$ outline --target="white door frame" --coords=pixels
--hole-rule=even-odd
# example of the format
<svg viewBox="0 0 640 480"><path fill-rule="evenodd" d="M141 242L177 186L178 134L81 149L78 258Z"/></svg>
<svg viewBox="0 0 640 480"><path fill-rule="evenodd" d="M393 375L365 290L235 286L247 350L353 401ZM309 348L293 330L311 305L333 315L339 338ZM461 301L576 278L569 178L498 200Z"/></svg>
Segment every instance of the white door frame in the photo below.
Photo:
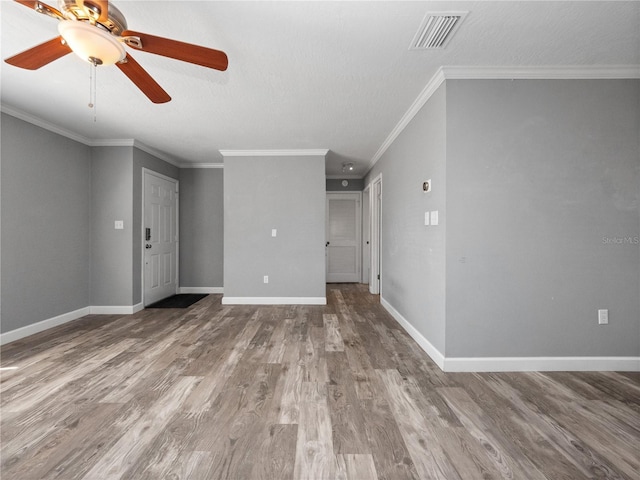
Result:
<svg viewBox="0 0 640 480"><path fill-rule="evenodd" d="M370 281L370 267L371 257L370 250L371 246L370 241L371 234L370 217L370 185L363 190L362 201L362 242L362 270L361 275L362 279L361 282L367 285Z"/></svg>
<svg viewBox="0 0 640 480"><path fill-rule="evenodd" d="M175 183L176 187L176 213L175 217L176 239L176 293L178 293L179 287L179 199L179 180L162 174L150 169L142 167L142 204L140 226L140 235L141 265L141 295L142 305L145 306L145 218L145 189L146 185L145 178L147 173L162 179Z"/></svg>
<svg viewBox="0 0 640 480"><path fill-rule="evenodd" d="M382 193L382 175L381 173L372 180L372 182L368 185L370 198L370 220L371 236L370 234L371 248L370 276L369 289L370 293L375 294L381 294L381 283L380 279L382 274L381 247L381 239L382 211L381 207Z"/></svg>

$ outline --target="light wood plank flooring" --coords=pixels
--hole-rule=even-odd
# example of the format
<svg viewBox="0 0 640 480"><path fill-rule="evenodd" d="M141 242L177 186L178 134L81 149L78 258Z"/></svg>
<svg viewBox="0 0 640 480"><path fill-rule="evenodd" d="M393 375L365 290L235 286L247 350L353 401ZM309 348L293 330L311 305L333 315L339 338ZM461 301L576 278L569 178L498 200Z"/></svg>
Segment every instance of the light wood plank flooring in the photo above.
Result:
<svg viewBox="0 0 640 480"><path fill-rule="evenodd" d="M210 295L189 309L147 310L132 316L90 316L6 346L2 349L1 430L3 480L214 479L345 479L371 480L438 479L640 479L640 375L626 373L443 374L362 285L328 285L328 306L221 306L219 295Z"/></svg>

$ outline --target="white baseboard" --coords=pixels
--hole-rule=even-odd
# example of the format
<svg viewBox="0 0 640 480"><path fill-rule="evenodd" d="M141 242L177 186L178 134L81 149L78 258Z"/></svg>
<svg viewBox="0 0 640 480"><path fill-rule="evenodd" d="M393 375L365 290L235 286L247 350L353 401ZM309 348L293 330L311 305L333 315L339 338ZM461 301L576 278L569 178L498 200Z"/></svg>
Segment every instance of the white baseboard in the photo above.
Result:
<svg viewBox="0 0 640 480"><path fill-rule="evenodd" d="M471 357L467 358L459 357L446 357L438 350L406 319L390 304L382 297L381 304L444 372L517 372L540 371L629 371L636 372L640 371L640 357L631 356L627 357Z"/></svg>
<svg viewBox="0 0 640 480"><path fill-rule="evenodd" d="M178 293L183 294L223 294L223 287L179 287Z"/></svg>
<svg viewBox="0 0 640 480"><path fill-rule="evenodd" d="M121 315L133 314L138 312L144 309L143 303L139 303L131 306L93 306L89 307L91 314L105 314L116 315L123 314Z"/></svg>
<svg viewBox="0 0 640 480"><path fill-rule="evenodd" d="M227 305L326 305L326 297L225 297L222 298L221 303Z"/></svg>
<svg viewBox="0 0 640 480"><path fill-rule="evenodd" d="M3 345L49 329L77 319L89 314L90 314L90 307L85 307L80 309L43 320L39 322L4 333L0 334L0 345Z"/></svg>
<svg viewBox="0 0 640 480"><path fill-rule="evenodd" d="M479 357L475 358L449 357L445 360L444 372L516 372L539 371L631 371L636 372L640 371L640 357Z"/></svg>
<svg viewBox="0 0 640 480"><path fill-rule="evenodd" d="M441 370L446 371L444 367L445 365L445 356L435 347L407 320L388 302L383 298L381 296L380 303L392 316L418 344L440 368Z"/></svg>

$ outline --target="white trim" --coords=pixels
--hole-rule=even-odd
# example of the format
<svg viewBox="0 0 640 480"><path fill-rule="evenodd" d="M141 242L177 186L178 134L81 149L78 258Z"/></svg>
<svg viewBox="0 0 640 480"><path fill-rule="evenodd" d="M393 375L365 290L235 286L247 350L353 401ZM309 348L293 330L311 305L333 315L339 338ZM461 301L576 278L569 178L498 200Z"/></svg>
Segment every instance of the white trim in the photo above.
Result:
<svg viewBox="0 0 640 480"><path fill-rule="evenodd" d="M429 81L415 100L382 144L369 163L366 170L369 171L381 157L420 110L445 80L445 75L441 66Z"/></svg>
<svg viewBox="0 0 640 480"><path fill-rule="evenodd" d="M287 149L283 150L218 150L223 157L245 157L268 156L326 156L329 150L327 149Z"/></svg>
<svg viewBox="0 0 640 480"><path fill-rule="evenodd" d="M226 296L222 298L221 303L227 305L326 305L326 297L230 297Z"/></svg>
<svg viewBox="0 0 640 480"><path fill-rule="evenodd" d="M144 309L143 303L139 303L131 306L89 306L70 312L65 313L33 324L0 334L0 346L55 327L78 319L87 315L94 314L98 315L103 314L125 315L134 314Z"/></svg>
<svg viewBox="0 0 640 480"><path fill-rule="evenodd" d="M44 120L35 116L10 106L3 104L0 105L0 110L4 113L32 124L39 127L57 134L83 144L91 147L91 140L81 135Z"/></svg>
<svg viewBox="0 0 640 480"><path fill-rule="evenodd" d="M224 164L222 163L181 163L180 168L189 169L213 169L220 168L220 169L224 168Z"/></svg>
<svg viewBox="0 0 640 480"><path fill-rule="evenodd" d="M382 239L381 235L382 229L382 173L379 173L366 187L369 191L369 208L370 220L369 224L370 232L370 268L369 291L372 294L382 294L382 284L381 280L382 274L382 260L381 256L382 248Z"/></svg>
<svg viewBox="0 0 640 480"><path fill-rule="evenodd" d="M450 357L445 359L445 372L516 372L539 371L623 371L640 372L640 357L496 357L484 357L472 358Z"/></svg>
<svg viewBox="0 0 640 480"><path fill-rule="evenodd" d="M519 372L542 371L623 371L640 372L640 357L568 357L450 357L446 357L437 349L406 319L388 302L381 296L380 303L441 369L445 372Z"/></svg>
<svg viewBox="0 0 640 480"><path fill-rule="evenodd" d="M184 287L180 286L178 290L178 294L223 294L223 287Z"/></svg>
<svg viewBox="0 0 640 480"><path fill-rule="evenodd" d="M49 329L69 322L90 314L90 307L85 307L80 309L40 321L36 323L19 328L0 334L0 346L29 336Z"/></svg>
<svg viewBox="0 0 640 480"><path fill-rule="evenodd" d="M96 314L101 315L105 314L110 315L128 315L136 313L144 309L144 305L141 303L129 306L92 306L88 307L90 310L89 314Z"/></svg>
<svg viewBox="0 0 640 480"><path fill-rule="evenodd" d="M178 159L166 153L151 147L135 139L98 139L96 140L90 140L88 145L92 147L120 147L120 146L136 148L147 153L176 167L181 168L182 164Z"/></svg>
<svg viewBox="0 0 640 480"><path fill-rule="evenodd" d="M182 164L179 160L159 150L154 149L135 139L91 139L30 114L5 104L1 104L0 109L2 112L54 133L91 147L113 147L120 146L135 147L171 164L177 167L181 168Z"/></svg>
<svg viewBox="0 0 640 480"><path fill-rule="evenodd" d="M146 167L142 167L142 169L143 175L146 171L154 176L155 176L172 183L175 183L177 188L176 193L180 192L179 191L179 179L159 173Z"/></svg>
<svg viewBox="0 0 640 480"><path fill-rule="evenodd" d="M162 160L179 168L183 165L180 160L166 153L149 146L137 140L133 140L133 146L153 156Z"/></svg>
<svg viewBox="0 0 640 480"><path fill-rule="evenodd" d="M442 67L443 72L446 79L629 79L640 78L640 65L597 65L587 66L573 65L571 66L485 66L481 67L475 66L446 66Z"/></svg>
<svg viewBox="0 0 640 480"><path fill-rule="evenodd" d="M94 147L118 147L122 146L127 147L134 147L135 143L134 139L99 139L95 140L90 140L89 146Z"/></svg>
<svg viewBox="0 0 640 480"><path fill-rule="evenodd" d="M445 356L434 346L406 319L388 302L381 296L380 303L404 329L429 356L438 366L441 370L445 371Z"/></svg>
<svg viewBox="0 0 640 480"><path fill-rule="evenodd" d="M441 66L431 78L415 100L379 148L370 161L367 168L367 173L382 156L417 113L425 104L445 79L589 79L640 79L640 65L604 65L582 66L573 66L535 66L531 67L519 66Z"/></svg>

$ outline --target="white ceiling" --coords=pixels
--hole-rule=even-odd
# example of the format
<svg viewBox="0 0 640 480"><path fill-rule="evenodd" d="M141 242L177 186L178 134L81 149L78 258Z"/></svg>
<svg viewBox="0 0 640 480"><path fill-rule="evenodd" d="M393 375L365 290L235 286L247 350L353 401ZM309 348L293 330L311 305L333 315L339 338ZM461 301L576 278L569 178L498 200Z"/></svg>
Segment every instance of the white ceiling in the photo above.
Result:
<svg viewBox="0 0 640 480"><path fill-rule="evenodd" d="M221 72L142 52L129 51L172 97L171 103L154 105L115 67L97 67L97 122L93 122L93 111L88 107L90 66L71 54L34 72L1 64L1 99L5 110L23 112L98 143L130 138L185 163L221 163L220 150L328 149L327 175L340 175L342 162L354 161L357 175L363 175L379 149L440 66L535 66L640 65L640 2L508 1L491 2L373 1L113 1L124 14L130 29L223 50L229 57L229 70ZM57 36L57 21L8 0L1 0L1 51L3 59ZM427 11L470 11L448 48L440 51L412 51L408 48Z"/></svg>

